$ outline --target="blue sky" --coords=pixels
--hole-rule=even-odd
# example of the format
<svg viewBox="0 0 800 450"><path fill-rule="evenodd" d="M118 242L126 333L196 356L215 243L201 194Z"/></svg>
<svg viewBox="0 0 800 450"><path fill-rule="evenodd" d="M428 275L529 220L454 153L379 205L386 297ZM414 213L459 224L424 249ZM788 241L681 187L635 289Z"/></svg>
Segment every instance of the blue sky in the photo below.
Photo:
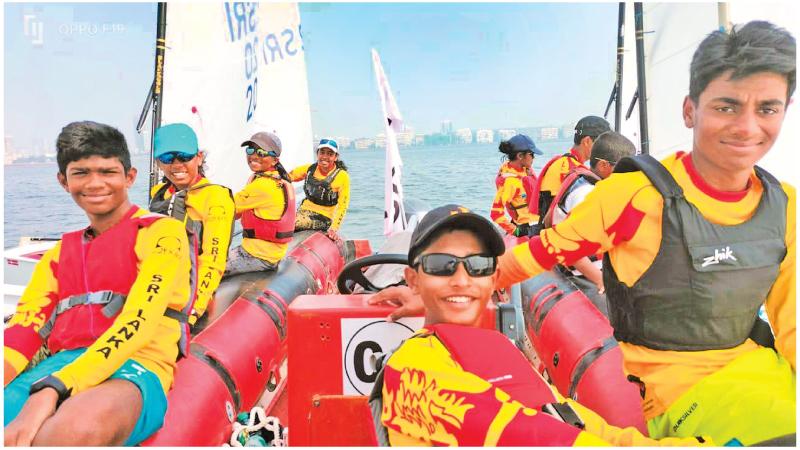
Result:
<svg viewBox="0 0 800 450"><path fill-rule="evenodd" d="M617 4L479 3L305 3L300 5L314 132L318 135L370 136L382 131L380 105L371 64L370 47L378 50L406 123L423 133L439 130L441 120L451 120L455 127L515 127L573 122L585 114L602 114L614 79ZM133 128L152 80L156 4L4 4L5 70L4 125L16 148L51 147L61 126L73 120L92 119L116 125L134 142ZM35 23L41 23L41 44L37 38Z"/></svg>

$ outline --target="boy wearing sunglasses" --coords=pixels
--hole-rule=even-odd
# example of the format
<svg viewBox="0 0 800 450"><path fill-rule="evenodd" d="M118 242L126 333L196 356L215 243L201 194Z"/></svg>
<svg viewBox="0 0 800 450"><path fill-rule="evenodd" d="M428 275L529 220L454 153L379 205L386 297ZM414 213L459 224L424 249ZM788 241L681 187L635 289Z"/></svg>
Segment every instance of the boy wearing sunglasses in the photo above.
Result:
<svg viewBox="0 0 800 450"><path fill-rule="evenodd" d="M224 276L248 272L276 270L279 262L286 253L294 232L295 210L295 202L294 191L286 171L279 161L282 147L279 137L272 132L258 132L243 144L248 165L253 172L244 188L234 195L235 210L236 218L241 218L243 237L241 245L230 250L226 269Z"/></svg>
<svg viewBox="0 0 800 450"><path fill-rule="evenodd" d="M567 405L533 368L518 349L498 331L477 328L498 279L497 258L505 249L503 241L491 222L461 206L447 205L429 211L413 232L409 250L409 267L405 269L405 278L410 289L421 298L424 305L425 325L391 355L376 383L372 398L382 400L378 434L383 443L398 446L425 445L492 446L517 445L565 446L582 445L605 445L607 441L617 445L659 445L632 428L620 429L606 424L599 416L571 401ZM663 444L696 445L700 442L694 438L683 440L674 439Z"/></svg>
<svg viewBox="0 0 800 450"><path fill-rule="evenodd" d="M90 224L84 229L64 234L61 241L43 255L4 331L4 445L9 446L114 446L138 444L161 427L167 407L166 392L172 384L180 338L187 327L184 309L188 303L190 266L187 237L182 224L176 220L146 211L130 203L127 191L137 178L123 134L111 126L87 121L68 124L57 137L58 181L87 216ZM29 361L45 342L52 355L30 368Z"/></svg>
<svg viewBox="0 0 800 450"><path fill-rule="evenodd" d="M205 152L199 149L198 139L193 129L183 122L161 126L155 131L154 146L154 155L164 176L163 181L152 188L149 210L176 218L184 223L192 252L194 269L192 284L196 292L190 323L194 324L206 311L224 272L232 233L234 213L234 205L230 189L210 182L204 175Z"/></svg>

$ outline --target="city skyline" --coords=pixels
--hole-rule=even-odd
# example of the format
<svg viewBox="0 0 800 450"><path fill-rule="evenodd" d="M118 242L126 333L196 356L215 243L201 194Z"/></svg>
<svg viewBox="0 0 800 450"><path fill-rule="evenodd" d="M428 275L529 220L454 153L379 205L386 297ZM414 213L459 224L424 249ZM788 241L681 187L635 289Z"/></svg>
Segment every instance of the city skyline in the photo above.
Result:
<svg viewBox="0 0 800 450"><path fill-rule="evenodd" d="M443 120L474 129L525 128L537 123L555 124L572 122L587 114L601 114L613 86L617 4L493 4L300 3L313 135L374 136L382 131L380 105L369 55L371 47L379 51L402 114L418 133L435 133ZM145 143L133 130L152 79L156 5L146 3L124 4L53 4L18 3L5 5L5 70L4 133L17 149L51 148L62 125L75 120L99 120L121 128L133 149Z"/></svg>

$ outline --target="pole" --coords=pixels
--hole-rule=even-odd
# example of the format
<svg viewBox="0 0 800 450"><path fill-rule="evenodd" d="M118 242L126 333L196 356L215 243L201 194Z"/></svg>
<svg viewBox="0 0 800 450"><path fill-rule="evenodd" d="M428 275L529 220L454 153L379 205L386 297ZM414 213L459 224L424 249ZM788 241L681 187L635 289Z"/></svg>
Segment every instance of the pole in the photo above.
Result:
<svg viewBox="0 0 800 450"><path fill-rule="evenodd" d="M625 2L619 2L618 19L617 60L616 98L615 107L615 119L614 130L618 133L620 130L623 105L621 104L622 100L623 70L624 48L625 11Z"/></svg>
<svg viewBox="0 0 800 450"><path fill-rule="evenodd" d="M166 43L165 39L166 31L166 21L167 5L165 1L158 4L157 21L157 28L154 76L152 99L153 110L150 155L150 168L149 187L148 192L150 192L157 181L157 177L158 169L153 155L155 130L160 126L161 120L161 110L163 99L163 72Z"/></svg>
<svg viewBox="0 0 800 450"><path fill-rule="evenodd" d="M644 43L643 18L643 8L641 2L634 2L636 54L637 62L637 69L638 93L640 124L641 150L641 154L649 154L649 140L647 114L647 95L645 66Z"/></svg>
<svg viewBox="0 0 800 450"><path fill-rule="evenodd" d="M725 32L729 32L731 28L729 9L727 2L718 2L718 17L719 31Z"/></svg>

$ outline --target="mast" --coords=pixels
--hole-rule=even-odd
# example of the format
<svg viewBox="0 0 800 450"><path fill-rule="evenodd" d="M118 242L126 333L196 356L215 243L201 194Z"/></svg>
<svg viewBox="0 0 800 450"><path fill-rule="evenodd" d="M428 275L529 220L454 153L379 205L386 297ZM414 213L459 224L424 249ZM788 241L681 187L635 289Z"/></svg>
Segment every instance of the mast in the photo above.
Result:
<svg viewBox="0 0 800 450"><path fill-rule="evenodd" d="M719 31L725 32L729 32L731 27L730 24L730 17L728 4L725 2L718 2L718 15Z"/></svg>
<svg viewBox="0 0 800 450"><path fill-rule="evenodd" d="M151 96L153 109L150 155L150 168L149 185L148 194L156 184L158 169L153 155L154 147L154 138L156 129L160 126L161 118L161 109L163 98L163 72L165 52L166 20L167 5L165 1L158 3L157 22L156 50L155 54L154 77Z"/></svg>
<svg viewBox="0 0 800 450"><path fill-rule="evenodd" d="M636 47L638 92L640 125L641 149L641 154L649 154L649 140L647 114L647 95L645 66L644 43L643 18L643 8L641 2L634 2L635 35Z"/></svg>
<svg viewBox="0 0 800 450"><path fill-rule="evenodd" d="M616 99L615 104L615 115L614 130L619 133L621 126L622 105L623 71L624 47L625 10L625 2L619 2L618 19L617 59Z"/></svg>

